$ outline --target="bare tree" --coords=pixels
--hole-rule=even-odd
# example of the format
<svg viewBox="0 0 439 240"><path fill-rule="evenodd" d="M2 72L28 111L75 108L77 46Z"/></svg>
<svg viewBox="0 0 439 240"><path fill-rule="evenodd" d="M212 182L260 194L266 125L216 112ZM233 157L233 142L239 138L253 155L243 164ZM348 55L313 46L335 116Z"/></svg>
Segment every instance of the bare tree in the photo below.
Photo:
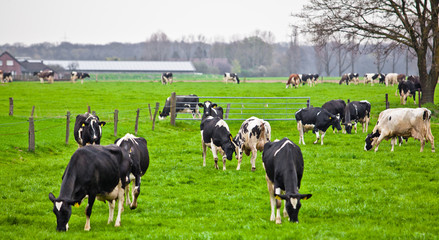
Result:
<svg viewBox="0 0 439 240"><path fill-rule="evenodd" d="M148 60L161 61L168 60L170 51L171 43L167 35L160 31L151 35L151 37L146 42L146 57Z"/></svg>
<svg viewBox="0 0 439 240"><path fill-rule="evenodd" d="M323 68L326 75L327 76L331 76L332 71L334 70L336 66L333 62L333 58L335 53L334 48L332 45L334 43L330 42L322 41L317 44L314 47L317 57L317 61L318 61L320 66L321 64Z"/></svg>
<svg viewBox="0 0 439 240"><path fill-rule="evenodd" d="M356 35L360 40L377 39L381 39L393 44L409 46L416 53L418 70L423 91L421 103L434 103L434 93L437 83L439 75L439 0L310 0L309 4L305 5L303 10L307 14L301 14L306 21L308 32L320 37L329 36L336 33Z"/></svg>

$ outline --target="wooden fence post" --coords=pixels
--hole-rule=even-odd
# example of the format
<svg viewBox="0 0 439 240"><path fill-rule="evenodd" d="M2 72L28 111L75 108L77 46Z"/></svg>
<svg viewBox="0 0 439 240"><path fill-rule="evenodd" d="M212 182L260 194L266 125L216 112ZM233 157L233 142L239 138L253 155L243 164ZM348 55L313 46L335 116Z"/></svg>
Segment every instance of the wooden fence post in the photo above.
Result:
<svg viewBox="0 0 439 240"><path fill-rule="evenodd" d="M9 99L9 116L13 116L13 99L11 96Z"/></svg>
<svg viewBox="0 0 439 240"><path fill-rule="evenodd" d="M138 107L137 112L135 126L135 135L137 135L138 131L138 126L139 116L140 110Z"/></svg>
<svg viewBox="0 0 439 240"><path fill-rule="evenodd" d="M151 108L150 104L148 104L149 114L150 120L152 120L152 115Z"/></svg>
<svg viewBox="0 0 439 240"><path fill-rule="evenodd" d="M226 121L228 119L230 108L230 103L228 104L227 105L225 117Z"/></svg>
<svg viewBox="0 0 439 240"><path fill-rule="evenodd" d="M65 116L67 116L66 125L66 139L65 144L68 145L69 141L69 133L70 119L70 115L71 115L70 111L67 111L67 115Z"/></svg>
<svg viewBox="0 0 439 240"><path fill-rule="evenodd" d="M29 130L28 134L29 138L29 144L28 151L34 152L35 150L35 135L34 120L33 118L35 106L33 106L30 118L29 119Z"/></svg>
<svg viewBox="0 0 439 240"><path fill-rule="evenodd" d="M307 105L306 103L308 109L310 106L310 101L311 100L307 99Z"/></svg>
<svg viewBox="0 0 439 240"><path fill-rule="evenodd" d="M171 125L175 126L176 110L176 94L174 91L171 95L170 104L170 121Z"/></svg>
<svg viewBox="0 0 439 240"><path fill-rule="evenodd" d="M386 109L388 109L389 108L388 95L386 92L385 97L385 101Z"/></svg>
<svg viewBox="0 0 439 240"><path fill-rule="evenodd" d="M116 138L117 134L117 130L118 118L118 111L119 110L115 109L114 116L114 135Z"/></svg>
<svg viewBox="0 0 439 240"><path fill-rule="evenodd" d="M155 125L156 116L159 109L159 102L156 102L156 106L153 119L152 131L154 131Z"/></svg>
<svg viewBox="0 0 439 240"><path fill-rule="evenodd" d="M88 113L92 112L91 111L91 109L89 105L88 106Z"/></svg>

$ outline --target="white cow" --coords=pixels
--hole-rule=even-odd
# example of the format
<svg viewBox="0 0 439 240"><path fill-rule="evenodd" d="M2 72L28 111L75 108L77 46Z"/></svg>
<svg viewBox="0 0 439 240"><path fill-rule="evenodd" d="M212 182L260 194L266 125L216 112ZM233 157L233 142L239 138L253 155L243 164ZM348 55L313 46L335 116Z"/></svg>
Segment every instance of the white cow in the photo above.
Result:
<svg viewBox="0 0 439 240"><path fill-rule="evenodd" d="M432 134L430 125L431 111L425 108L418 108L414 109L410 108L397 108L395 109L389 109L385 110L380 113L378 121L371 134L368 135L365 140L365 150L371 150L375 145L375 152L377 151L380 143L383 139L387 140L391 139L392 148L391 151L393 151L398 137L408 138L411 137L421 141L421 147L420 152L422 152L426 142L430 141L431 143L432 152L435 152L434 143L434 138Z"/></svg>
<svg viewBox="0 0 439 240"><path fill-rule="evenodd" d="M256 171L255 162L257 155L258 150L262 152L264 148L265 143L270 142L271 138L271 127L268 122L253 116L243 122L238 133L234 139L238 145L240 154L239 154L237 169L235 170L240 170L240 166L242 161L242 156L243 150L248 157L251 151L251 159L252 171Z"/></svg>

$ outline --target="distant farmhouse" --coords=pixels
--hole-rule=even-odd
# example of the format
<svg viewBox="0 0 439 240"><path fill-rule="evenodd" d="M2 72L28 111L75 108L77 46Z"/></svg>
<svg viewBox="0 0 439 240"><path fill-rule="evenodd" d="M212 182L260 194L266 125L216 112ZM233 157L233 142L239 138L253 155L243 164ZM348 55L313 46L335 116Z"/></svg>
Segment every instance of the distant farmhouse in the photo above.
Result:
<svg viewBox="0 0 439 240"><path fill-rule="evenodd" d="M55 79L64 78L69 77L71 71L75 71L93 73L160 73L164 72L183 73L195 73L196 70L193 64L189 61L93 61L71 60L33 60L29 58L21 58L12 56L9 52L5 51L0 56L0 69L4 72L11 72L15 80L37 80L37 78L32 75L36 72L51 70L55 72Z"/></svg>

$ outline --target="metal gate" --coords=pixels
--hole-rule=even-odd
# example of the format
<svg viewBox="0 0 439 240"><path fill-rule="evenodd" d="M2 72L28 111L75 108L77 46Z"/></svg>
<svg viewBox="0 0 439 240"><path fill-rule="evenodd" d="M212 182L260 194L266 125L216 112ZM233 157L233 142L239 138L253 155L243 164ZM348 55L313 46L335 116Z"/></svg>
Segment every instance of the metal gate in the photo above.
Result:
<svg viewBox="0 0 439 240"><path fill-rule="evenodd" d="M269 121L286 120L296 120L294 115L297 110L303 108L310 106L310 97L225 97L203 96L199 98L199 102L203 103L208 100L222 107L224 112L224 120L236 120L243 121L253 116ZM199 118L192 118L192 114L178 113L176 120L199 120ZM200 113L201 115L204 109L200 108Z"/></svg>

